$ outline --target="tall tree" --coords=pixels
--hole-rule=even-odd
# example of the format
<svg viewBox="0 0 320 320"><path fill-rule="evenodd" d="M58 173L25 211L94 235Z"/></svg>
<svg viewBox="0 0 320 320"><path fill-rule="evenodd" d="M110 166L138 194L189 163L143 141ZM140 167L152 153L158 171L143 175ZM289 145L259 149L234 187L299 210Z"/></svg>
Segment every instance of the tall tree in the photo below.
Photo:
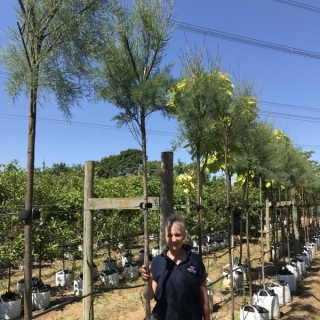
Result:
<svg viewBox="0 0 320 320"><path fill-rule="evenodd" d="M88 61L84 52L93 44L87 41L93 34L101 29L98 25L99 21L97 13L108 8L110 1L100 0L59 0L55 1L47 0L17 0L16 16L17 20L17 30L10 29L10 42L1 52L0 59L6 70L8 77L6 84L6 91L14 103L21 91L29 100L27 182L25 204L25 210L31 214L33 203L33 186L35 151L36 125L37 107L42 97L44 102L53 98L66 117L71 118L71 106L78 104L81 98L90 94L87 84L84 80L87 73ZM32 221L30 216L25 222L24 232L25 236L25 282L24 319L31 319L32 313L32 295L31 280L32 276L31 243L31 233Z"/></svg>
<svg viewBox="0 0 320 320"><path fill-rule="evenodd" d="M256 182L259 177L260 201L260 221L262 221L262 229L263 227L262 194L262 178L265 179L266 173L269 169L269 163L272 156L270 145L273 140L272 129L267 123L261 123L254 121L247 124L249 126L244 127L240 136L239 134L237 138L241 151L238 155L236 163L235 161L237 175L241 172L244 174L244 181L242 181L243 186L243 201L244 207L249 207L249 181L251 184L254 177ZM247 253L248 260L250 260L249 241L249 212L247 208L246 223ZM250 302L252 299L252 286L251 267L249 263L248 270L249 290ZM261 261L264 265L264 250L263 235L261 232L261 238L262 254ZM263 285L265 287L264 269L262 273ZM241 239L240 243L242 243L242 234L240 234ZM241 259L242 250L241 250L240 257ZM241 227L242 225L242 218L241 220Z"/></svg>
<svg viewBox="0 0 320 320"><path fill-rule="evenodd" d="M120 111L114 118L120 126L125 126L129 127L134 137L141 147L142 151L143 184L144 202L144 237L145 245L144 249L145 265L149 267L148 254L149 250L148 219L147 146L147 136L146 125L148 117L153 113L159 111L165 113L167 108L167 93L173 82L170 72L170 66L161 66L164 57L168 46L172 30L170 19L174 0L134 0L131 7L119 7L112 20L113 27L111 32L106 32L104 41L101 45L100 54L97 58L101 66L98 72L101 82L97 85L100 97L117 106ZM146 283L146 318L150 319L149 283Z"/></svg>
<svg viewBox="0 0 320 320"><path fill-rule="evenodd" d="M232 145L237 146L239 137L244 136L248 133L249 129L248 129L257 116L257 112L258 108L256 104L256 100L253 96L253 84L244 82L238 80L236 85L227 111L223 116L219 116L217 120L213 124L213 126L216 131L215 137L220 143L222 147L224 156L224 166L226 181L227 208L229 219L228 227L230 274L232 308L231 316L234 320L233 272L234 256L234 219L231 195L231 176L229 162L229 151ZM247 248L248 258L250 258L248 233L247 235ZM247 210L247 229L249 224Z"/></svg>
<svg viewBox="0 0 320 320"><path fill-rule="evenodd" d="M229 105L233 87L227 74L221 73L217 62L208 57L208 62L203 61L206 56L204 48L198 52L195 50L191 50L181 58L183 67L181 76L182 80L168 92L171 94L169 104L172 108L172 113L175 114L179 123L179 130L180 134L177 144L180 145L184 142L188 142L186 146L193 159L196 163L197 183L197 196L198 228L199 254L202 254L202 245L201 241L202 235L202 180L206 167L208 157L212 151L208 147L212 138L213 132L212 125L215 119L220 115L225 113Z"/></svg>

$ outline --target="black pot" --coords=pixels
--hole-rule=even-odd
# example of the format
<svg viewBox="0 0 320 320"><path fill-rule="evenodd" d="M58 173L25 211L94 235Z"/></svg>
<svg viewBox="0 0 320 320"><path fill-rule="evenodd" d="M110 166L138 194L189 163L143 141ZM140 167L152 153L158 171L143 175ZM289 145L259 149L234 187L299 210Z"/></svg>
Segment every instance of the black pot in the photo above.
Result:
<svg viewBox="0 0 320 320"><path fill-rule="evenodd" d="M117 270L115 269L109 269L111 270L106 270L101 273L103 276L107 276L117 273Z"/></svg>
<svg viewBox="0 0 320 320"><path fill-rule="evenodd" d="M39 291L42 292L49 292L51 289L51 285L47 284L44 284L40 289L39 287Z"/></svg>
<svg viewBox="0 0 320 320"><path fill-rule="evenodd" d="M1 297L4 302L8 302L15 301L21 299L21 295L16 293L17 292L7 291L5 294L1 295Z"/></svg>

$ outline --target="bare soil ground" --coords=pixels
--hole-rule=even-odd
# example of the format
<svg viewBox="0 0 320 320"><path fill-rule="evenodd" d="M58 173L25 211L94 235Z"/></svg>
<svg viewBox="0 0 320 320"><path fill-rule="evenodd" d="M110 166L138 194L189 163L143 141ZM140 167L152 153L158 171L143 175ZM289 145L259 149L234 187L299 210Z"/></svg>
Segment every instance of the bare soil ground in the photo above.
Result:
<svg viewBox="0 0 320 320"><path fill-rule="evenodd" d="M119 287L107 290L98 278L93 289L102 291L94 296L94 320L106 319L119 320L143 320L145 315L144 300L142 296L142 280L128 281L120 278ZM50 306L44 310L34 310L33 319L46 320L75 320L82 319L82 300L74 295L73 286L67 287L56 287L55 282L55 273L63 268L60 260L49 264L45 264L42 269L42 279L44 283L52 286ZM297 292L292 295L293 299L291 304L280 307L281 319L295 320L304 319L320 319L320 250L304 278L298 284ZM230 290L221 279L213 285L214 290L212 319L231 320ZM226 249L215 254L205 254L203 259L208 271L209 278L213 281L221 277L223 268L228 262L228 255ZM252 275L255 285L261 285L261 271L259 255L260 249L260 242L253 238L250 244L251 259L257 258L252 264ZM249 302L249 298L241 291L236 291L235 302L235 319L239 319L240 306L245 302ZM266 282L272 282L275 278L276 270L272 263L265 263ZM75 275L79 275L81 271L81 260L67 261L65 267L73 268ZM15 290L17 281L23 278L23 271L13 270L11 290ZM8 281L5 271L0 269L0 287L1 293L5 292ZM100 250L99 255L95 261L100 272L103 268L103 262L107 256L107 251ZM141 249L141 243L134 246L132 254ZM39 270L35 265L33 276L39 277ZM111 255L121 262L121 253ZM244 243L243 247L244 259L246 258L246 246ZM240 254L238 246L234 256ZM121 267L119 274L121 278Z"/></svg>

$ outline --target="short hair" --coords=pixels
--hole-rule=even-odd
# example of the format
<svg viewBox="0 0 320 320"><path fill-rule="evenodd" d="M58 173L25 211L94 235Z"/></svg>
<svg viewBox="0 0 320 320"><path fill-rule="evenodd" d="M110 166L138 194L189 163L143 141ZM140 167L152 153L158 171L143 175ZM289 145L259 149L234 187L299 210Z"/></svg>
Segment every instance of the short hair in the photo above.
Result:
<svg viewBox="0 0 320 320"><path fill-rule="evenodd" d="M167 218L166 219L164 225L164 233L165 235L166 228L171 226L175 223L179 224L181 228L183 235L186 235L185 221L183 217L184 216L182 216L178 214L174 214L172 215L171 215Z"/></svg>

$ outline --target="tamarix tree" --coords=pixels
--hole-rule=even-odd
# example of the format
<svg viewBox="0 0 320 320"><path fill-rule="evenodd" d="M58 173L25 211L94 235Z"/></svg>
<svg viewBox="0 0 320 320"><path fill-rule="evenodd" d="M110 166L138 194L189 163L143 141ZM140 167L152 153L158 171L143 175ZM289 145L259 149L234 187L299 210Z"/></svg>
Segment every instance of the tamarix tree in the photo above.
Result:
<svg viewBox="0 0 320 320"><path fill-rule="evenodd" d="M97 72L101 81L97 85L99 97L118 107L119 113L114 118L120 126L128 126L142 150L144 213L144 263L148 269L149 264L148 259L149 246L148 227L148 194L147 171L147 138L146 124L149 116L158 111L166 114L167 108L167 92L173 84L173 80L170 74L170 66L162 66L162 62L165 55L173 28L170 19L173 7L173 0L133 0L131 6L125 7L125 0L123 7L119 7L111 20L112 28L111 32L106 31L99 51L95 57L99 65ZM146 319L150 319L149 283L146 283Z"/></svg>
<svg viewBox="0 0 320 320"><path fill-rule="evenodd" d="M29 100L28 114L29 118L28 125L28 140L27 181L24 211L29 212L29 217L25 221L24 231L25 235L25 282L24 319L32 319L32 289L31 285L32 267L31 229L32 225L31 212L33 208L33 190L37 110L40 101L45 102L52 100L57 104L66 117L71 117L70 107L79 103L82 98L90 94L86 81L88 62L86 51L93 44L86 41L96 32L100 31L98 12L105 14L111 1L101 0L17 0L16 16L18 28L10 30L8 45L1 49L0 63L4 65L7 76L5 89L14 104L20 92Z"/></svg>

